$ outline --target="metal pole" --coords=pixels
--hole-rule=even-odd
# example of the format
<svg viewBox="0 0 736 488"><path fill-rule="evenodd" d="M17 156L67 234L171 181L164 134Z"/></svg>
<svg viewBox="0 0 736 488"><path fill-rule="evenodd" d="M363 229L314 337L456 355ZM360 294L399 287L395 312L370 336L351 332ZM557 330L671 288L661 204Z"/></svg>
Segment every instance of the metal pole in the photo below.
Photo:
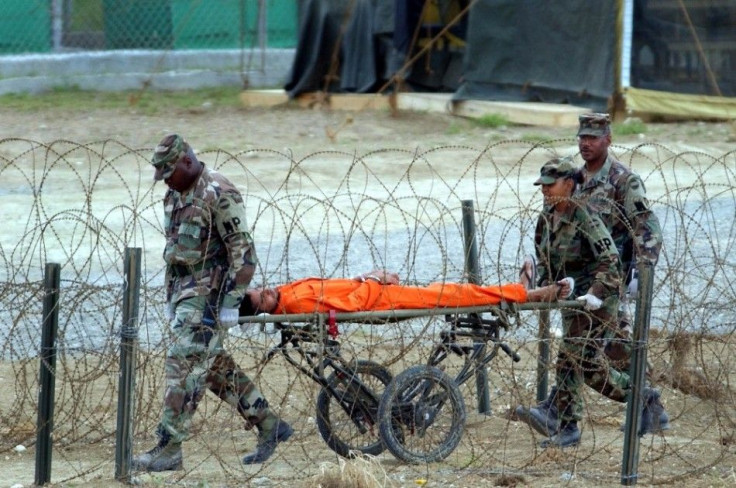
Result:
<svg viewBox="0 0 736 488"><path fill-rule="evenodd" d="M52 42L52 49L54 52L58 52L62 50L63 44L63 0L51 0L51 20Z"/></svg>
<svg viewBox="0 0 736 488"><path fill-rule="evenodd" d="M137 351L138 320L141 268L141 248L126 248L124 262L125 276L122 317L120 355L120 366L115 461L115 479L124 482L129 480L132 457L132 424L134 400L136 355Z"/></svg>
<svg viewBox="0 0 736 488"><path fill-rule="evenodd" d="M45 267L42 336L40 355L39 399L38 403L35 475L35 484L39 486L51 481L52 443L51 436L53 429L56 360L56 342L58 327L58 313L60 278L60 265L56 263L47 263Z"/></svg>
<svg viewBox="0 0 736 488"><path fill-rule="evenodd" d="M647 364L647 349L651 310L651 304L653 291L654 271L654 265L639 265L638 298L636 308L633 339L632 357L630 371L630 391L627 406L624 439L621 481L621 485L633 485L637 483L638 475L639 448L640 446L638 433L641 425L642 398Z"/></svg>
<svg viewBox="0 0 736 488"><path fill-rule="evenodd" d="M465 265L465 271L468 277L469 282L475 284L481 284L480 270L476 234L476 229L474 217L474 204L473 200L462 200L462 208L464 239ZM491 414L487 367L483 366L475 369L475 374L476 388L478 399L478 413Z"/></svg>
<svg viewBox="0 0 736 488"><path fill-rule="evenodd" d="M261 54L261 69L265 69L265 59L268 40L267 10L268 8L265 0L259 0L258 13L258 37Z"/></svg>
<svg viewBox="0 0 736 488"><path fill-rule="evenodd" d="M539 338L538 351L537 378L537 392L536 395L538 403L547 398L548 386L548 372L547 370L550 359L550 346L551 338L549 326L550 324L550 314L549 310L540 310L538 313L538 340Z"/></svg>

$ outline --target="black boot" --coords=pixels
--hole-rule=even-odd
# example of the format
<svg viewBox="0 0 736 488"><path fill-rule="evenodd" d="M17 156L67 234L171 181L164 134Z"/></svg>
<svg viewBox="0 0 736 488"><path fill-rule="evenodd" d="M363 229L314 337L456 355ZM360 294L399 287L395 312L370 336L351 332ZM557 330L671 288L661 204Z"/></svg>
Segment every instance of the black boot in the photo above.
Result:
<svg viewBox="0 0 736 488"><path fill-rule="evenodd" d="M257 446L255 451L245 456L242 460L243 464L255 464L264 462L273 455L278 443L283 442L289 439L293 433L293 429L288 424L282 420L276 419L270 428L264 428L260 425L256 426L259 430L258 441Z"/></svg>
<svg viewBox="0 0 736 488"><path fill-rule="evenodd" d="M660 400L660 392L653 388L645 387L642 393L642 402L643 404L639 434L641 436L652 433L659 433L670 428L669 418Z"/></svg>
<svg viewBox="0 0 736 488"><path fill-rule="evenodd" d="M542 448L553 447L568 447L578 445L581 438L581 434L576 421L570 422L562 422L558 433L552 436L551 438L544 441L540 444Z"/></svg>
<svg viewBox="0 0 736 488"><path fill-rule="evenodd" d="M172 442L166 438L162 438L157 446L145 453L134 457L131 464L131 470L136 471L146 471L151 472L172 471L181 470L183 466L181 443Z"/></svg>
<svg viewBox="0 0 736 488"><path fill-rule="evenodd" d="M556 403L557 388L555 384L551 389L547 398L534 407L528 409L520 405L516 407L515 412L517 418L522 421L528 424L541 434L550 437L557 433L559 428L558 415L558 411Z"/></svg>

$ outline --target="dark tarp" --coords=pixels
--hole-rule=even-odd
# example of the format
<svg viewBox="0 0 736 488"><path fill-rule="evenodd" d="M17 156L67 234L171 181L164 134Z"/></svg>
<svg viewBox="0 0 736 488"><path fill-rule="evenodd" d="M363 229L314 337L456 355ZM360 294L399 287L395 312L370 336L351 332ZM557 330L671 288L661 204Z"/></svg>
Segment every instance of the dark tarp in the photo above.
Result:
<svg viewBox="0 0 736 488"><path fill-rule="evenodd" d="M467 15L454 18L468 6L470 0L398 0L395 4L395 28L393 36L394 50L398 60L398 67L414 57L420 48L416 45L419 40L436 39L434 45L406 68L403 77L409 86L416 91L455 91L459 86L462 72L467 26ZM448 33L457 40L454 44L448 36L437 37L446 26ZM422 13L433 20L422 19ZM455 45L460 41L462 46Z"/></svg>
<svg viewBox="0 0 736 488"><path fill-rule="evenodd" d="M393 0L308 0L303 4L300 14L299 36L295 57L285 89L290 97L313 91L340 92L370 92L379 89L388 77L387 59L391 49L393 26Z"/></svg>
<svg viewBox="0 0 736 488"><path fill-rule="evenodd" d="M479 0L470 9L463 82L455 94L455 99L470 99L536 101L582 105L597 109L605 109L608 97L614 92L614 64L616 48L616 1L567 0L552 2L548 0Z"/></svg>
<svg viewBox="0 0 736 488"><path fill-rule="evenodd" d="M307 0L301 5L298 41L295 57L285 89L291 98L312 91L366 93L394 89L386 83L416 53L418 40L435 37L440 31L469 0ZM452 46L450 42L443 42L440 47L433 47L417 61L402 72L402 77L413 90L453 91L459 86L463 51ZM455 38L464 39L467 23L465 17L449 30ZM430 24L420 21L425 2L435 15L435 22Z"/></svg>
<svg viewBox="0 0 736 488"><path fill-rule="evenodd" d="M299 43L291 78L286 88L291 96L310 91L365 92L376 91L446 25L452 24L451 35L436 42L428 52L415 59L402 74L409 88L418 91L453 91L456 100L468 99L567 103L604 111L617 86L617 59L622 27L618 22L619 9L624 9L625 0L600 1L580 0L475 0L467 16L454 23L454 18L470 0L305 0L302 14ZM662 92L732 97L736 95L736 2L686 1L687 14L678 0L633 0L633 26L630 58L623 61L624 67L630 65L630 79L623 73L620 81L627 99L632 96L634 88Z"/></svg>

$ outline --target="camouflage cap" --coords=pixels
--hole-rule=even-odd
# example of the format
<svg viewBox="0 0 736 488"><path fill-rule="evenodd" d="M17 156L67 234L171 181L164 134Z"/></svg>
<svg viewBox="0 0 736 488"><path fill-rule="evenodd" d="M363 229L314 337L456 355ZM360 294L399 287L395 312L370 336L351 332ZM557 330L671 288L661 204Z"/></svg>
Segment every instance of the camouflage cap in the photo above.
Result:
<svg viewBox="0 0 736 488"><path fill-rule="evenodd" d="M579 129L577 134L578 136L587 135L599 137L608 134L610 131L610 116L606 113L591 113L587 114L579 115Z"/></svg>
<svg viewBox="0 0 736 488"><path fill-rule="evenodd" d="M173 173L177 162L187 151L189 146L180 135L175 134L171 134L162 139L155 148L151 163L157 169L156 180L162 180L169 178Z"/></svg>
<svg viewBox="0 0 736 488"><path fill-rule="evenodd" d="M542 167L540 171L540 176L534 183L534 185L553 184L558 178L572 176L577 170L571 157L567 156L568 157L556 158L546 162Z"/></svg>

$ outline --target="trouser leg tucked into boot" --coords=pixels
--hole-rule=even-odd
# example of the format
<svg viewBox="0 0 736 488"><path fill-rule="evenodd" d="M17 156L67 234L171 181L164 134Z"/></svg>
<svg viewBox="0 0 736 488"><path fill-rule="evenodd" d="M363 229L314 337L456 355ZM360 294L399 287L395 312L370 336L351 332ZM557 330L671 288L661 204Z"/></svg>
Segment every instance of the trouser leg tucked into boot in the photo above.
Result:
<svg viewBox="0 0 736 488"><path fill-rule="evenodd" d="M278 444L289 439L293 433L293 429L284 421L280 419L270 412L261 422L256 425L259 432L257 446L255 451L246 455L242 460L243 464L255 464L264 462L273 455Z"/></svg>
<svg viewBox="0 0 736 488"><path fill-rule="evenodd" d="M641 436L652 433L657 433L670 429L669 417L664 408L660 400L660 393L657 389L646 387L642 393L642 399L643 405L640 429L639 434Z"/></svg>
<svg viewBox="0 0 736 488"><path fill-rule="evenodd" d="M160 439L157 446L143 454L133 457L131 467L132 471L143 471L156 472L181 470L183 466L182 450L180 442L171 441L168 435L160 433Z"/></svg>
<svg viewBox="0 0 736 488"><path fill-rule="evenodd" d="M549 437L557 433L558 429L558 410L556 404L557 387L553 385L547 398L541 402L535 407L527 408L520 405L516 407L515 412L517 418L522 421L528 424L541 434Z"/></svg>

